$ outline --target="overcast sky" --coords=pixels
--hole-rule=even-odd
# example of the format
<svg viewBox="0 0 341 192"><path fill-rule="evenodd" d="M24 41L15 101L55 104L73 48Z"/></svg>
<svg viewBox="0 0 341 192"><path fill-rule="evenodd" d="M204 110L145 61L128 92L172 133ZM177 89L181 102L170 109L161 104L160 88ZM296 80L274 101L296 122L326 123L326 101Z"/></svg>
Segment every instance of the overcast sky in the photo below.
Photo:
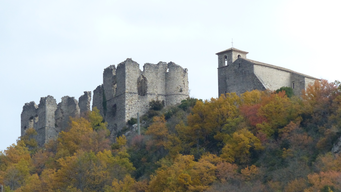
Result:
<svg viewBox="0 0 341 192"><path fill-rule="evenodd" d="M319 78L326 79L330 81L341 80L339 54L341 42L340 9L341 1L292 0L242 0L238 1L222 0L171 0L133 0L117 1L61 0L55 1L21 0L0 0L0 100L1 104L0 117L0 151L13 144L20 135L20 115L25 102L35 101L37 105L41 97L52 95L59 103L64 95L69 95L78 98L85 91L92 91L102 83L103 69L110 65L120 63L128 57L139 63L141 69L144 63L155 63L172 61L188 69L189 75L190 96L205 99L218 96L217 83L217 52L230 48L232 39L234 47L249 52L247 58L287 68Z"/></svg>

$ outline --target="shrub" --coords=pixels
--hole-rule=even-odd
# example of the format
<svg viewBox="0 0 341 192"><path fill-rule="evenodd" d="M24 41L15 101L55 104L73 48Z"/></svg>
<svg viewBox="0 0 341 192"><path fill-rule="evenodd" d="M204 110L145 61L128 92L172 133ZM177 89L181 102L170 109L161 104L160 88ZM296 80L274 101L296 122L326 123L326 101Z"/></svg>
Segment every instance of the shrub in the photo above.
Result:
<svg viewBox="0 0 341 192"><path fill-rule="evenodd" d="M160 111L164 106L164 101L155 100L157 101L153 100L149 103L150 109L151 110Z"/></svg>
<svg viewBox="0 0 341 192"><path fill-rule="evenodd" d="M137 123L137 119L132 117L130 120L129 119L127 123L129 123L127 124L131 126Z"/></svg>
<svg viewBox="0 0 341 192"><path fill-rule="evenodd" d="M281 88L276 90L276 93L278 93L282 91L286 91L285 92L288 98L292 98L290 97L294 96L294 93L292 88L290 87L281 87Z"/></svg>
<svg viewBox="0 0 341 192"><path fill-rule="evenodd" d="M185 111L189 109L190 108L194 107L198 99L192 98L187 98L186 100L182 100L180 106L179 104L179 108L180 108Z"/></svg>

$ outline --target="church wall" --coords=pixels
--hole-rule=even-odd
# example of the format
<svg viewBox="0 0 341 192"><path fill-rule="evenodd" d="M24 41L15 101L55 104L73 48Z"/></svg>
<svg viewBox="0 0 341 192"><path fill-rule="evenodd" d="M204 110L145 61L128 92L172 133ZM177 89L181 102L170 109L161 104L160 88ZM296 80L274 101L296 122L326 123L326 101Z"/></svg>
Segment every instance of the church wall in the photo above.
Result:
<svg viewBox="0 0 341 192"><path fill-rule="evenodd" d="M316 79L312 79L312 78L305 77L304 81L305 85L304 89L305 87L305 90L308 86L309 85L315 84L313 83L317 80Z"/></svg>
<svg viewBox="0 0 341 192"><path fill-rule="evenodd" d="M294 94L298 96L302 94L302 90L306 89L305 88L305 77L299 74L291 73L291 77L290 81L291 85L289 87L293 88Z"/></svg>
<svg viewBox="0 0 341 192"><path fill-rule="evenodd" d="M238 59L232 64L224 67L218 68L219 88L219 96L226 93L235 92L239 94L243 93L247 91L251 91L255 89L261 90L265 89L263 85L256 76L253 71L254 71L253 64L246 60L242 59ZM222 87L221 85L225 85L224 84L226 85Z"/></svg>
<svg viewBox="0 0 341 192"><path fill-rule="evenodd" d="M284 86L291 87L291 73L284 71L272 68L266 67L267 66L254 65L254 72L256 75L256 76L260 78L266 88L272 90L276 90Z"/></svg>

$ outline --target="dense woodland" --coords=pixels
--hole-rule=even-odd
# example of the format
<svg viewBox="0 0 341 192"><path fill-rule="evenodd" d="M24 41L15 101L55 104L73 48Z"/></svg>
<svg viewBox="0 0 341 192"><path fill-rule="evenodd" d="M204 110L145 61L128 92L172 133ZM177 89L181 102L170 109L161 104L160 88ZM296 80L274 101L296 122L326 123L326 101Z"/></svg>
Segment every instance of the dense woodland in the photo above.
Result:
<svg viewBox="0 0 341 192"><path fill-rule="evenodd" d="M149 112L141 118L142 124L141 136L130 126L136 123L136 119L131 119L125 128L119 133L117 138L112 138L98 110L94 109L83 118L71 119L68 130L61 132L56 140L52 140L43 147L38 147L34 137L36 133L33 129L28 129L27 134L0 154L0 184L4 184L5 191L40 192L59 191L78 192L103 191L107 192L180 191L242 191L253 192L264 191L307 192L320 191L324 192L341 191L341 156L331 151L341 134L341 89L340 82L330 83L324 80L317 81L298 96L293 95L291 88L284 87L274 92L253 90L239 96L234 93L227 94L209 101L203 101L191 98L185 100L178 106L163 108L162 103L157 101L151 102Z"/></svg>

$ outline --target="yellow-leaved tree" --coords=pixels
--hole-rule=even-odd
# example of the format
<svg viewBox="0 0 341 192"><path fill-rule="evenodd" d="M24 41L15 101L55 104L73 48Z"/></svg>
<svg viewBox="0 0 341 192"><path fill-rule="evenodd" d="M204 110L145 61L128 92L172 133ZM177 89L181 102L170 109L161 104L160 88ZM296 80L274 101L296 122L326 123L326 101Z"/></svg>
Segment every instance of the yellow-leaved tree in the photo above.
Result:
<svg viewBox="0 0 341 192"><path fill-rule="evenodd" d="M225 138L225 142L226 144L222 150L222 153L220 157L227 161L231 163L237 161L235 162L243 163L247 163L249 160L250 153L250 149L252 148L256 150L260 150L264 149L259 139L256 137L249 131L245 128L244 129L237 131Z"/></svg>

